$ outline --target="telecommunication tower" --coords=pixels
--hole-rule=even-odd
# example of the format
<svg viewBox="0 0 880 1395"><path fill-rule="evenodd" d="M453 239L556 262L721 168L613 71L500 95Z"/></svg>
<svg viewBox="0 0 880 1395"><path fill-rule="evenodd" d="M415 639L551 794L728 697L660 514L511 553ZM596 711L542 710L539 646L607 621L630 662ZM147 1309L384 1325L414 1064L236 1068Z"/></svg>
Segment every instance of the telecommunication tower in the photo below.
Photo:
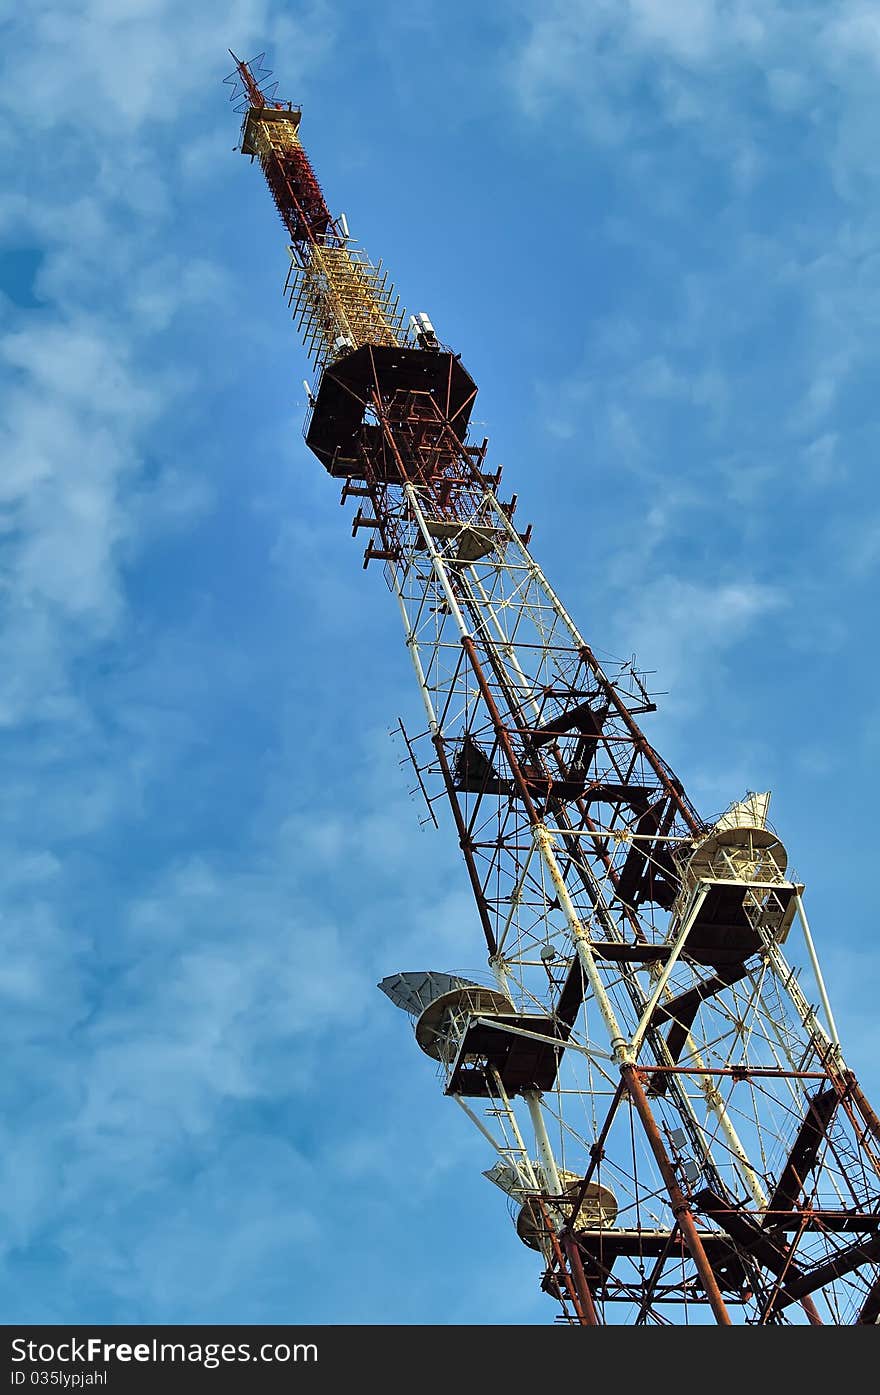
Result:
<svg viewBox="0 0 880 1395"><path fill-rule="evenodd" d="M559 1303L559 1319L576 1324L875 1324L880 1316L880 1122L844 1059L797 879L768 817L769 794L748 792L714 820L705 821L637 721L655 708L632 664L603 666L533 557L487 458L487 440L471 441L467 430L477 391L473 378L422 312L407 320L386 274L353 241L345 218L332 216L299 138L300 108L277 100L261 63L234 56L233 99L243 116L240 151L259 161L288 237L290 265L285 291L314 368L304 440L354 508L352 534L366 533L364 567L377 563L395 600L424 709L425 731L404 736L430 809L446 798L471 886L489 964L483 982L434 969L393 973L378 986L413 1020L416 1043L434 1062L443 1089L484 1136L492 1163L484 1175L505 1194L519 1237L542 1257L542 1288ZM806 987L785 953L792 943L802 955Z"/></svg>

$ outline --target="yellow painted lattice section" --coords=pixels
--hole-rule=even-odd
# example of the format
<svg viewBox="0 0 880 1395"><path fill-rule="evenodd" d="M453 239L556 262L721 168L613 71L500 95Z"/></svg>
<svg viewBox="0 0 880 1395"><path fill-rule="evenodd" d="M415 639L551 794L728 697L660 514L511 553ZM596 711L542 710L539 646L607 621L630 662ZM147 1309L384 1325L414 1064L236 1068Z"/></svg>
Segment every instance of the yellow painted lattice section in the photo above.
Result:
<svg viewBox="0 0 880 1395"><path fill-rule="evenodd" d="M248 111L243 128L241 147L243 153L253 155L263 160L274 152L281 155L300 145L298 132L301 116L299 111L265 107L258 109L253 108Z"/></svg>
<svg viewBox="0 0 880 1395"><path fill-rule="evenodd" d="M335 245L312 244L307 250L305 263L298 261L301 254L290 251L296 258L293 284L289 301L306 347L316 366L322 366L343 354L367 344L394 345L402 341L404 313L394 292L381 268L372 265L364 253L346 243Z"/></svg>

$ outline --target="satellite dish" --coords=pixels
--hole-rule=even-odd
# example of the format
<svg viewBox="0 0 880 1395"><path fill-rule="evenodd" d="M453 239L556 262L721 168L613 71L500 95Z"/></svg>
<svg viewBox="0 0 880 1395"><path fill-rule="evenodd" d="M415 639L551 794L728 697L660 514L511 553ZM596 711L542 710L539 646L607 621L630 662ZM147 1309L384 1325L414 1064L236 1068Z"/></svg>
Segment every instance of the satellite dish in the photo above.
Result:
<svg viewBox="0 0 880 1395"><path fill-rule="evenodd" d="M528 1184L524 1182L517 1168L512 1165L499 1160L492 1168L484 1171L482 1175L515 1200L522 1202L524 1191L528 1190ZM531 1167L536 1168L537 1164L533 1163Z"/></svg>
<svg viewBox="0 0 880 1395"><path fill-rule="evenodd" d="M436 971L396 973L383 979L377 986L398 1007L415 1017L420 1015L437 998L457 988L465 986L468 981L458 976Z"/></svg>
<svg viewBox="0 0 880 1395"><path fill-rule="evenodd" d="M618 1208L614 1192L609 1187L594 1181L587 1184L583 1200L574 1223L575 1232L600 1232L614 1226ZM546 1222L541 1208L534 1199L528 1198L521 1207L516 1220L517 1235L528 1248L542 1251L547 1239ZM566 1196L573 1202L581 1192L582 1179L568 1171L560 1171L560 1177Z"/></svg>

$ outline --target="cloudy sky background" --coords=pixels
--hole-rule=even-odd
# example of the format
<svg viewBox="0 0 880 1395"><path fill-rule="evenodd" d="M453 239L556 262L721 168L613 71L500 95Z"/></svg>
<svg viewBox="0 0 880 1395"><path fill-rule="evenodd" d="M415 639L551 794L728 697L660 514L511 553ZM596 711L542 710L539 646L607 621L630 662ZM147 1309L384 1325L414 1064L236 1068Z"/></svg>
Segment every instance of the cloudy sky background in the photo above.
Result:
<svg viewBox="0 0 880 1395"><path fill-rule="evenodd" d="M303 135L332 206L391 271L409 309L426 309L482 386L475 419L534 527L534 550L598 651L637 657L663 698L647 729L708 815L750 789L774 789L773 818L801 878L848 1057L877 1099L879 958L872 901L880 730L875 618L880 547L876 347L880 318L880 180L876 157L880 16L862 0L547 0L541 5L274 3L269 0L33 0L2 26L0 249L0 684L3 1100L0 1115L0 1300L5 1322L551 1322L555 1308L536 1288L541 1261L518 1243L501 1197L479 1174L491 1159L374 983L397 968L481 969L480 936L450 828L424 833L388 730L401 714L419 728L419 706L393 606L378 573L364 574L336 492L301 442L305 362L283 301L285 239L257 169L234 153L239 121L226 102L227 46L249 57L266 48L283 95L304 104Z"/></svg>

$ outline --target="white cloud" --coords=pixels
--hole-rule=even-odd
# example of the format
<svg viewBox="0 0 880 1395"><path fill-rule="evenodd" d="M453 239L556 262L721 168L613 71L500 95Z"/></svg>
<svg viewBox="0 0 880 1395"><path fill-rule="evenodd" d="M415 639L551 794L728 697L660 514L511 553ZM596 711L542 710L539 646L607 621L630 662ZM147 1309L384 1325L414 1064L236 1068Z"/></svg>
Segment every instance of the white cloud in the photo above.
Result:
<svg viewBox="0 0 880 1395"><path fill-rule="evenodd" d="M645 577L637 591L638 599L621 610L616 618L616 629L636 652L640 666L657 674L650 686L671 692L663 704L665 712L681 716L706 702L708 682L719 683L722 670L719 660L728 650L751 639L761 644L761 624L777 625L771 617L787 604L780 590L747 578L711 583L682 579L668 573Z"/></svg>
<svg viewBox="0 0 880 1395"><path fill-rule="evenodd" d="M863 0L851 0L848 4L836 7L836 12L829 22L824 37L830 42L837 57L856 59L880 67L880 18L874 5Z"/></svg>
<svg viewBox="0 0 880 1395"><path fill-rule="evenodd" d="M73 321L15 329L0 338L0 359L12 369L4 399L4 417L1 435L5 467L0 493L6 532L0 569L0 625L6 657L0 718L4 725L30 717L67 692L67 669L75 654L114 630L124 609L118 548L131 525L123 492L142 465L136 438L159 413L162 391L161 374L147 386L134 367L123 336L115 326L85 315Z"/></svg>
<svg viewBox="0 0 880 1395"><path fill-rule="evenodd" d="M156 1193L169 1197L189 1153L225 1136L226 1112L314 1089L321 1049L333 1029L355 1030L372 986L331 918L303 900L296 870L268 833L259 851L248 843L233 871L212 849L185 857L198 833L182 838L177 865L139 843L159 830L143 814L205 736L199 727L217 685L173 606L165 644L154 644L155 613L132 589L132 572L203 516L214 499L211 455L193 447L219 393L208 355L186 357L187 337L204 345L235 319L239 290L209 237L195 240L180 230L212 214L203 192L215 148L214 176L237 138L237 118L225 107L226 42L247 55L278 42L291 84L330 49L334 19L320 1L288 16L266 0L180 6L165 0L78 0L13 18L0 64L0 148L8 171L0 204L0 245L38 249L37 310L9 309L0 326L0 542L0 737L6 742L0 848L14 867L3 898L0 986L9 1081L2 1125L6 1243L26 1247L48 1232L73 1269L70 1304L84 1303L82 1277L103 1252L102 1294L124 1295L130 1317L169 1290L167 1247L179 1261L179 1303L233 1186L241 1190L241 1216L214 1250L215 1278L203 1315L241 1281L235 1265L279 1264L278 1247L313 1236L310 1208L284 1205L300 1168L294 1148L275 1147L276 1172L241 1189L252 1161L215 1169L199 1220L164 1210L151 1230L129 1207ZM200 194L193 193L185 149L199 151ZM221 665L231 688L240 680L233 654ZM187 827L184 792L168 812ZM264 1169L273 1140L261 1137L258 1160ZM101 1240L101 1217L121 1222ZM161 594L161 567L144 573Z"/></svg>
<svg viewBox="0 0 880 1395"><path fill-rule="evenodd" d="M672 5L664 4L659 0L631 0L623 8L625 20L635 41L648 47L656 46L684 63L704 60L714 52L717 46L721 27L718 8L712 0L682 0Z"/></svg>
<svg viewBox="0 0 880 1395"><path fill-rule="evenodd" d="M880 47L876 11L862 0L843 0L831 9L815 0L769 7L754 0L686 0L670 5L656 0L551 0L537 11L522 6L522 36L510 52L510 82L532 118L564 102L590 141L622 148L628 161L639 158L625 149L626 144L653 140L659 127L687 129L691 153L699 152L732 178L735 186L746 187L762 164L766 130L765 97L777 111L800 115L806 124L803 138L815 159L829 163L838 186L849 195L857 194L857 176L876 178L868 133L876 127L876 69Z"/></svg>
<svg viewBox="0 0 880 1395"><path fill-rule="evenodd" d="M826 432L810 442L804 449L803 456L806 468L806 476L810 484L817 488L822 488L838 483L845 477L847 472L845 463L840 460L838 450L838 434L834 432Z"/></svg>
<svg viewBox="0 0 880 1395"><path fill-rule="evenodd" d="M848 574L859 579L865 578L875 572L880 562L880 520L875 513L867 513L859 521L851 520L837 533L836 540L842 565Z"/></svg>
<svg viewBox="0 0 880 1395"><path fill-rule="evenodd" d="M250 58L257 47L275 46L290 57L290 65L304 69L327 49L330 14L320 0L307 6L299 16L280 15L269 0L223 0L217 5L195 4L182 7L173 0L76 0L62 8L45 6L28 32L29 42L15 49L12 73L17 94L40 94L27 113L32 131L43 132L65 121L74 122L81 133L91 132L96 149L108 142L108 158L114 159L132 132L148 124L179 124L180 141L186 141L185 103L197 100L209 82L218 83L232 67L225 45L238 46L242 56Z"/></svg>

